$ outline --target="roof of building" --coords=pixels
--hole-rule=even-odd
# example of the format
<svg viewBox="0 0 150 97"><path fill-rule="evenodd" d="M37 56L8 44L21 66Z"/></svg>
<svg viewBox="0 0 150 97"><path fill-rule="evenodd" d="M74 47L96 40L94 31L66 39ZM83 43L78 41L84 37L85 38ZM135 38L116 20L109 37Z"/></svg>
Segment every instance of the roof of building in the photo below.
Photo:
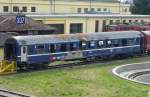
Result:
<svg viewBox="0 0 150 97"><path fill-rule="evenodd" d="M17 32L22 31L44 31L55 30L54 28L47 25L41 23L41 22L33 20L33 19L29 17L25 17L25 24L17 24L16 21L16 16L14 15L3 15L5 16L0 16L0 32L15 32L19 31Z"/></svg>
<svg viewBox="0 0 150 97"><path fill-rule="evenodd" d="M93 2L120 2L117 0L91 0ZM90 0L77 0L80 1L85 1L89 2Z"/></svg>
<svg viewBox="0 0 150 97"><path fill-rule="evenodd" d="M127 18L131 17L132 18L137 18L135 17L140 18L150 18L150 15L134 15L120 14L33 14L35 15L31 14L26 16L29 16L27 17L38 18L110 18L114 17L121 18L127 17Z"/></svg>
<svg viewBox="0 0 150 97"><path fill-rule="evenodd" d="M142 33L147 34L145 35L150 36L150 31L142 31Z"/></svg>
<svg viewBox="0 0 150 97"><path fill-rule="evenodd" d="M117 0L91 0L91 2L112 2L115 3L120 1ZM62 0L64 1L72 1L70 2L75 1L88 2L90 2L90 0L64 0ZM61 1L63 1L61 0L59 0Z"/></svg>
<svg viewBox="0 0 150 97"><path fill-rule="evenodd" d="M141 37L142 34L138 31L123 31L125 32L121 31L123 32L115 31L117 32L104 32L94 33L78 34L62 35L38 35L22 36L16 36L7 40L6 43L12 42L14 41L18 43L20 45L26 45L37 44L54 43L61 42L59 43L66 42L76 42L82 40L80 41L84 40L82 41L98 40L113 39L129 38Z"/></svg>

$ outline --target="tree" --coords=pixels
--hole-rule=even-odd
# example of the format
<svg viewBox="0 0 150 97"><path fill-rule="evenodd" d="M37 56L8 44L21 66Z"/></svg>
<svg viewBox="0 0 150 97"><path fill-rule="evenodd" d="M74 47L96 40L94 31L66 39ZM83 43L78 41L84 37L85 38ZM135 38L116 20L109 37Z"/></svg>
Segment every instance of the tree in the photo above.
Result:
<svg viewBox="0 0 150 97"><path fill-rule="evenodd" d="M133 14L137 14L150 15L150 0L134 0L132 6L131 4L130 10L132 13Z"/></svg>

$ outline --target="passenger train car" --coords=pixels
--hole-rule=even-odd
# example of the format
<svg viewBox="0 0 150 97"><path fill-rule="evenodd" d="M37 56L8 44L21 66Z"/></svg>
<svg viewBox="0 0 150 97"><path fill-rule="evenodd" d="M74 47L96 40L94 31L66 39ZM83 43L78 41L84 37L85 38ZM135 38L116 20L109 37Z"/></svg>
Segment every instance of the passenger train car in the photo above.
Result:
<svg viewBox="0 0 150 97"><path fill-rule="evenodd" d="M150 30L150 26L148 25L142 26L138 25L140 26L136 25L129 25L125 24L122 24L118 25L109 25L107 28L108 33L110 31L128 31L132 30L139 31L149 31Z"/></svg>
<svg viewBox="0 0 150 97"><path fill-rule="evenodd" d="M124 33L122 32L106 32L94 33L80 34L60 35L45 35L25 36L18 36L10 38L6 40L4 49L5 55L5 59L8 60L14 60L16 61L18 66L21 64L26 64L30 65L35 64L41 64L46 63L63 60L68 60L86 58L98 57L99 58L114 56L131 55L139 54L143 53L144 47L143 48L144 39L143 41L144 36L142 32L136 31L124 31Z"/></svg>

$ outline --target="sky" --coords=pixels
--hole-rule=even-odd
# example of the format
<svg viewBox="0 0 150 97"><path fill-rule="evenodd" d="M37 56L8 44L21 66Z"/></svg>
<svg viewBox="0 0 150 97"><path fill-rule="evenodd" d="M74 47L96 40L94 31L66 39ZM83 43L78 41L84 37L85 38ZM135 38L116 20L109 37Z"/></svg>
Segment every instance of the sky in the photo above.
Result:
<svg viewBox="0 0 150 97"><path fill-rule="evenodd" d="M127 0L131 2L134 0ZM125 0L118 0L121 1L127 1Z"/></svg>

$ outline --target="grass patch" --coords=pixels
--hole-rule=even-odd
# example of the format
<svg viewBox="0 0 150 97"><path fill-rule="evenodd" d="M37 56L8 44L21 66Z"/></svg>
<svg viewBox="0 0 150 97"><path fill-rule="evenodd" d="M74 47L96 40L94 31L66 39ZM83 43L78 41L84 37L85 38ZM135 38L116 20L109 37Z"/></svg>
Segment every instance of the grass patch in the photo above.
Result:
<svg viewBox="0 0 150 97"><path fill-rule="evenodd" d="M111 69L118 65L123 64L135 62L148 61L150 57L145 57L143 58L138 58L122 60L113 61L105 64L96 64L88 66L79 67L68 69L63 69L51 70L43 71L28 73L17 74L4 76L0 76L0 87L3 88L11 90L25 93L37 96L38 97L146 97L147 93L150 89L150 87L145 85L143 85L122 79L116 76L111 73Z"/></svg>

